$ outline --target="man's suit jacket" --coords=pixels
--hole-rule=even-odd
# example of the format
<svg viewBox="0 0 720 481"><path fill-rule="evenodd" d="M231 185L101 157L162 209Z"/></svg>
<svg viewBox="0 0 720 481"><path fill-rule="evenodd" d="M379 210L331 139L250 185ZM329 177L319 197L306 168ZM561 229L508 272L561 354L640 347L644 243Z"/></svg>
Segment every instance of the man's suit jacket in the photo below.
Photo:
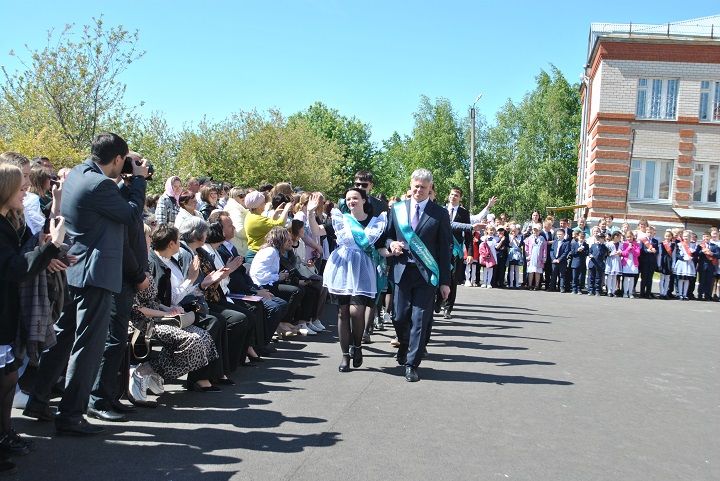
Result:
<svg viewBox="0 0 720 481"><path fill-rule="evenodd" d="M450 266L452 242L449 216L447 210L432 201L428 201L415 231L437 263L439 268L439 285L450 285ZM407 242L400 230L394 215L394 205L389 214L385 233L388 240L388 246L391 241L398 241ZM400 283L408 260L408 254L404 251L402 255L392 258L394 262L393 277L395 283ZM426 282L430 283L430 272L419 259L415 258L416 263L422 276ZM410 200L402 202L408 214L407 220L411 220L410 209Z"/></svg>
<svg viewBox="0 0 720 481"><path fill-rule="evenodd" d="M88 159L71 170L64 183L61 207L61 215L65 218L66 232L72 243L69 254L77 256L78 262L67 269L67 279L70 286L81 288L91 286L102 288L117 293L121 291L123 266L123 241L125 237L125 227L141 219L145 200L146 180L136 176L128 190L128 200L123 198L116 183L111 179L105 176L92 160Z"/></svg>
<svg viewBox="0 0 720 481"><path fill-rule="evenodd" d="M469 253L471 253L473 248L472 239L472 232L453 230L452 232L454 237L456 238L458 242L466 247ZM466 224L471 224L470 215L469 211L465 208L461 206L457 206L455 214L455 217L451 219L451 222L456 222Z"/></svg>
<svg viewBox="0 0 720 481"><path fill-rule="evenodd" d="M587 243L583 241L582 244L576 240L572 240L571 243L570 255L572 259L570 268L574 269L581 268L585 268L586 264L586 259L589 253L589 248ZM584 250L579 251L580 246L582 246Z"/></svg>
<svg viewBox="0 0 720 481"><path fill-rule="evenodd" d="M228 287L232 293L247 294L253 294L257 291L244 265L242 265L231 274L230 274ZM234 245L230 251L224 244L220 244L217 250L221 257L224 263L226 263L233 257L240 256Z"/></svg>

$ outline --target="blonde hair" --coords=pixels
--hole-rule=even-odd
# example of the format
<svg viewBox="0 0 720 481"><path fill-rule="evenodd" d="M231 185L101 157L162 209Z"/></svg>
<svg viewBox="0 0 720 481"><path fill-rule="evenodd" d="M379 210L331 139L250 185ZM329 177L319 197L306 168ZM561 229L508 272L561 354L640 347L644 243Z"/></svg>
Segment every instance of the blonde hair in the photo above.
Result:
<svg viewBox="0 0 720 481"><path fill-rule="evenodd" d="M10 151L7 151L0 154L0 163L5 163L13 165L19 168L23 167L30 164L30 162L28 158L19 153Z"/></svg>
<svg viewBox="0 0 720 481"><path fill-rule="evenodd" d="M0 165L0 207L5 207L13 196L21 189L23 181L23 174L19 167L8 163L4 163ZM13 227L17 229L21 226L20 216L14 211L10 211L7 217Z"/></svg>

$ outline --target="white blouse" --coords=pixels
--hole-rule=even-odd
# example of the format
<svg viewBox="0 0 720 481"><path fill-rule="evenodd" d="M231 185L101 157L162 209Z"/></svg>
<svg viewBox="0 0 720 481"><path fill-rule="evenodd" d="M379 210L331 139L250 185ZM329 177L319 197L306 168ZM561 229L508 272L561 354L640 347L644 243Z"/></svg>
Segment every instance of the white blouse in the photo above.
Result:
<svg viewBox="0 0 720 481"><path fill-rule="evenodd" d="M276 283L279 279L280 257L279 253L274 247L264 247L258 251L252 261L250 269L250 275L254 283L258 286L263 286Z"/></svg>
<svg viewBox="0 0 720 481"><path fill-rule="evenodd" d="M171 301L172 305L178 305L180 301L194 290L193 282L188 279L186 279L179 267L169 258L159 256L165 265L170 269L171 275Z"/></svg>

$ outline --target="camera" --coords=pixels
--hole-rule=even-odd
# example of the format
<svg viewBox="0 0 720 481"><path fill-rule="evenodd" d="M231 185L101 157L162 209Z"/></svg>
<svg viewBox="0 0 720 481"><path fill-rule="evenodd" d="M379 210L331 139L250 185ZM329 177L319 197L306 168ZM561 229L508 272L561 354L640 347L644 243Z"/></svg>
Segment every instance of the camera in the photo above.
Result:
<svg viewBox="0 0 720 481"><path fill-rule="evenodd" d="M133 171L133 164L132 166L133 161L132 157L128 156L125 159L121 173L127 175L132 175ZM150 162L147 162L148 171L148 175L146 177L146 181L151 181L154 172L154 168ZM141 166L141 161L135 161L136 166Z"/></svg>

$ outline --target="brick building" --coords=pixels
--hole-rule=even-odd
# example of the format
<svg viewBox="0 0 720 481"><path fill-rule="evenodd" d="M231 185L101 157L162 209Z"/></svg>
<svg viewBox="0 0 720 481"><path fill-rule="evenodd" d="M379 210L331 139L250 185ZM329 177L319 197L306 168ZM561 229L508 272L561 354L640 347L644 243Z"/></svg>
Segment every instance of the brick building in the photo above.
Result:
<svg viewBox="0 0 720 481"><path fill-rule="evenodd" d="M587 62L581 88L583 115L578 167L577 203L587 205L588 220L593 221L610 212L619 223L625 218L633 225L643 216L660 228L686 226L697 229L720 224L720 199L718 192L720 169L720 15L662 25L613 24L591 24Z"/></svg>

